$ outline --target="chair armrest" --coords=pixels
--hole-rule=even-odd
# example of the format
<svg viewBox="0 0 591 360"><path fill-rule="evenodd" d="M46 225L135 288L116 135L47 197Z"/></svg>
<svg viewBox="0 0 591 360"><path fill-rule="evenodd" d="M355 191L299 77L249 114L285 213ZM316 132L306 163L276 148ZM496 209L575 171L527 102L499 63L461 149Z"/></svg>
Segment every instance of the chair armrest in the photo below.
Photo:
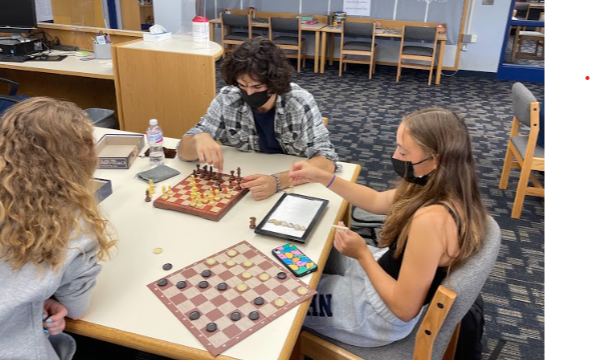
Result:
<svg viewBox="0 0 591 360"><path fill-rule="evenodd" d="M8 101L10 102L17 103L22 100L11 96L0 95L0 101Z"/></svg>
<svg viewBox="0 0 591 360"><path fill-rule="evenodd" d="M3 78L0 77L0 82L4 82L9 84L12 86L8 95L15 96L19 88L19 84L16 82Z"/></svg>

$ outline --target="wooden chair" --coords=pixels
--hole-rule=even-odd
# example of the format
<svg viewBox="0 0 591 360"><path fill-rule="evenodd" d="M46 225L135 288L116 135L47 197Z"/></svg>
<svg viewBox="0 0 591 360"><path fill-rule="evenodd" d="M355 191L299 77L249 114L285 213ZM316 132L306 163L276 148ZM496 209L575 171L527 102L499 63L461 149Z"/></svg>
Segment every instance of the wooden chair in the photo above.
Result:
<svg viewBox="0 0 591 360"><path fill-rule="evenodd" d="M454 358L459 332L459 326L462 319L471 308L494 266L499 251L501 240L501 234L499 226L490 215L487 219L487 228L482 249L449 275L438 289L426 312L422 316L418 324L410 335L403 339L388 345L374 348L364 348L353 346L303 330L294 349L291 360L300 360L307 356L315 360L420 360L444 359L450 360Z"/></svg>
<svg viewBox="0 0 591 360"><path fill-rule="evenodd" d="M300 72L300 65L305 67L305 53L306 49L305 40L302 36L301 23L298 18L285 18L271 17L269 20L269 39L273 41L278 47L284 50L295 51L297 53L286 52L286 57L297 59L297 71ZM297 36L280 35L282 36L273 37L273 32L280 32L295 33Z"/></svg>
<svg viewBox="0 0 591 360"><path fill-rule="evenodd" d="M511 61L514 62L516 58L520 58L538 60L543 60L545 51L544 40L545 35L544 28L538 28L537 27L535 31L521 30L525 28L520 26L516 28L515 39L516 44L513 48ZM535 41L535 49L533 53L527 52L522 51L522 45L525 40ZM544 21L544 12L540 16L539 21ZM538 55L538 51L541 46L542 51L541 55Z"/></svg>
<svg viewBox="0 0 591 360"><path fill-rule="evenodd" d="M398 63L396 82L399 82L402 68L409 68L427 70L429 71L429 76L428 85L431 85L432 76L436 58L437 30L437 26L408 26L404 25L403 30ZM404 45L409 42L421 44Z"/></svg>
<svg viewBox="0 0 591 360"><path fill-rule="evenodd" d="M225 54L228 49L226 45L231 47L242 44L247 40L261 35L257 33L252 33L251 17L244 15L227 14L224 12L220 12L221 28L222 48ZM227 26L230 33L226 34L226 26ZM238 27L239 31L233 31Z"/></svg>
<svg viewBox="0 0 591 360"><path fill-rule="evenodd" d="M376 27L375 23L365 23L343 22L342 25L342 31L340 51L339 77L342 77L343 67L348 63L369 64L369 79L372 79L372 74L375 73L375 64L377 57L377 52L375 40L375 31ZM355 37L364 36L371 37L371 42L353 41L345 41L345 36ZM365 59L351 56L366 56L370 59Z"/></svg>
<svg viewBox="0 0 591 360"><path fill-rule="evenodd" d="M322 120L325 127L327 126L328 122L328 118L326 117L322 117Z"/></svg>
<svg viewBox="0 0 591 360"><path fill-rule="evenodd" d="M529 15L530 8L530 4L526 2L516 2L514 8L514 17L515 17L520 20L527 20Z"/></svg>
<svg viewBox="0 0 591 360"><path fill-rule="evenodd" d="M509 176L512 168L521 169L518 185L511 217L514 218L520 218L524 200L526 195L544 197L544 189L542 185L532 172L532 170L539 171L545 171L544 148L540 147L537 143L539 133L540 109L539 103L528 89L521 83L515 83L512 88L513 110L514 115L503 168L501 176L499 188L503 190L507 188ZM521 125L530 129L528 135L520 135L520 129ZM533 182L533 187L528 186L530 180Z"/></svg>

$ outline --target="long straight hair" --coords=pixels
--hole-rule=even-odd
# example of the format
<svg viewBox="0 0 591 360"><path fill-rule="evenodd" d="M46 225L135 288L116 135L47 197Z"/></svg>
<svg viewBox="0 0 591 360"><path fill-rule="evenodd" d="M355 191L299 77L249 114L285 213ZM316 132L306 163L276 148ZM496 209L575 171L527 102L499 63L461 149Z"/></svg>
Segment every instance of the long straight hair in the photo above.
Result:
<svg viewBox="0 0 591 360"><path fill-rule="evenodd" d="M380 239L380 247L392 246L395 242L394 257L398 258L404 250L413 216L420 208L431 205L445 203L452 209L459 224L458 238L460 251L449 266L458 266L480 249L485 230L487 212L482 202L477 180L469 133L464 121L454 112L439 108L425 108L414 112L403 118L402 123L409 135L418 145L426 155L436 159L437 167L429 176L427 183L423 186L412 184L402 179L398 184L393 203L385 223Z"/></svg>
<svg viewBox="0 0 591 360"><path fill-rule="evenodd" d="M98 259L106 257L114 242L106 232L107 223L100 214L94 192L93 174L97 164L94 148L93 127L85 112L72 103L41 97L36 97L24 101L9 108L0 119L0 259L10 263L15 270L30 263L42 267L59 268L63 263L69 242L82 233L86 233L96 238L99 244Z"/></svg>

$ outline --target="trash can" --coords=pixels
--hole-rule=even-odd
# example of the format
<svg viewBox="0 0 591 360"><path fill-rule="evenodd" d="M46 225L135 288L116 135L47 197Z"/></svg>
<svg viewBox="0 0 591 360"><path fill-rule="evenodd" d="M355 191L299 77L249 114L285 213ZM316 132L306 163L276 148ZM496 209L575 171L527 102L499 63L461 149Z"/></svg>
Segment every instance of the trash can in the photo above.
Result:
<svg viewBox="0 0 591 360"><path fill-rule="evenodd" d="M114 116L114 110L105 109L99 108L89 108L85 110L95 126L98 127L114 129L119 129L119 124L117 120Z"/></svg>

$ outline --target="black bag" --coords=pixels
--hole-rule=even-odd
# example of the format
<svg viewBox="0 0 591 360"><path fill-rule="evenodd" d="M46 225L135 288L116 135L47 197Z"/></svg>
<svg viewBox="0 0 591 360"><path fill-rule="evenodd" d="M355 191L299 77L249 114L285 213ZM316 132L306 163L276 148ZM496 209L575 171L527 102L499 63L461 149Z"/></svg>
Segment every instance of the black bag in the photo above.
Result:
<svg viewBox="0 0 591 360"><path fill-rule="evenodd" d="M454 360L481 360L482 356L482 340L485 320L484 317L484 302L481 294L479 294L471 308L461 321L459 337Z"/></svg>
<svg viewBox="0 0 591 360"><path fill-rule="evenodd" d="M353 207L351 214L351 230L359 234L363 238L365 239L367 244L373 246L377 246L379 233L381 232L386 216L387 215L378 215L370 213L357 207Z"/></svg>

